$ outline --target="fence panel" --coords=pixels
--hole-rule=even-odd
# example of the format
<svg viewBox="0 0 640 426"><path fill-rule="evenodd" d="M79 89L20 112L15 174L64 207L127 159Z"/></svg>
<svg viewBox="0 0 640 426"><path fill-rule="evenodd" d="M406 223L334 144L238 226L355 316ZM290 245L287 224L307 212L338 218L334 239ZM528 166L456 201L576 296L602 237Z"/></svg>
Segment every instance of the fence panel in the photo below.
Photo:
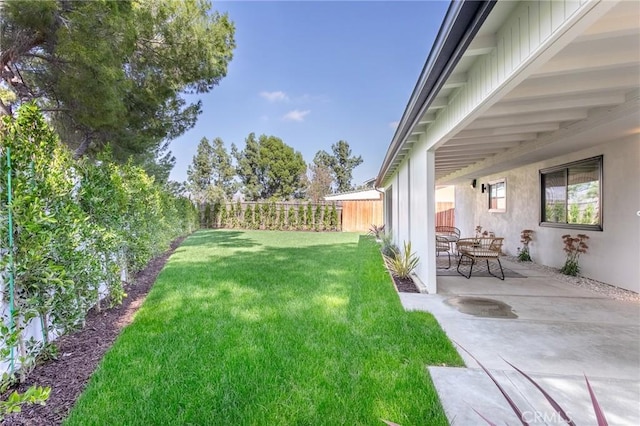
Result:
<svg viewBox="0 0 640 426"><path fill-rule="evenodd" d="M436 202L436 226L455 226L454 203L450 202Z"/></svg>
<svg viewBox="0 0 640 426"><path fill-rule="evenodd" d="M383 200L351 200L349 201L342 201L342 229L346 232L365 232L369 230L372 224L379 225L383 224Z"/></svg>

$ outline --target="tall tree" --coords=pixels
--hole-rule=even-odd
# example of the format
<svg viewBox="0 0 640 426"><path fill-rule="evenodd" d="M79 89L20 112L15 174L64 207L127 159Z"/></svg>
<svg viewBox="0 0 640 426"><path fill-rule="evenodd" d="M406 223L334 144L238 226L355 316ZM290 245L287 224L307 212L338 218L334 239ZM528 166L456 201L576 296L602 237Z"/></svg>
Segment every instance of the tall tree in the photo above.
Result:
<svg viewBox="0 0 640 426"><path fill-rule="evenodd" d="M211 158L212 174L212 181L213 185L221 189L224 193L227 199L231 199L235 191L236 187L234 180L236 173L235 169L232 164L232 160L231 156L227 150L222 139L217 136L212 142Z"/></svg>
<svg viewBox="0 0 640 426"><path fill-rule="evenodd" d="M231 162L231 157L227 151L221 138L215 138L212 145L205 136L199 143L196 154L193 158L192 163L188 168L187 172L188 182L188 188L195 199L200 202L213 202L231 198L234 190L234 185L233 180L235 176L235 171Z"/></svg>
<svg viewBox="0 0 640 426"><path fill-rule="evenodd" d="M242 183L245 196L250 200L280 199L285 200L299 195L304 191L305 183L302 179L306 172L306 164L301 153L294 150L280 139L274 136L261 135L257 140L252 132L245 140L245 148L241 151L236 147L232 145L232 152L237 161L237 173Z"/></svg>
<svg viewBox="0 0 640 426"><path fill-rule="evenodd" d="M307 194L314 203L321 201L324 197L332 192L333 177L332 176L331 171L326 165L322 164L311 163L308 167L310 172L310 176Z"/></svg>
<svg viewBox="0 0 640 426"><path fill-rule="evenodd" d="M317 152L314 158L314 164L317 166L323 166L329 168L332 172L334 180L335 188L337 192L345 192L353 189L352 182L352 175L353 169L362 163L363 161L361 156L352 156L352 152L349 145L346 141L341 140L332 145L332 155L323 150Z"/></svg>
<svg viewBox="0 0 640 426"><path fill-rule="evenodd" d="M206 137L201 139L197 149L196 155L192 158L192 163L187 170L187 187L195 200L202 203L207 201L207 192L212 182L213 167L212 166L212 155L213 149Z"/></svg>
<svg viewBox="0 0 640 426"><path fill-rule="evenodd" d="M336 181L338 192L345 192L353 189L352 182L352 173L354 168L361 164L363 160L361 156L352 156L352 152L347 141L340 140L337 144L332 145L333 156L335 160L333 167L334 176Z"/></svg>
<svg viewBox="0 0 640 426"><path fill-rule="evenodd" d="M113 145L113 155L122 160L137 156L149 160L148 152L162 151L163 144L193 127L201 110L201 101L190 103L182 96L187 93L204 93L213 89L226 74L235 44L233 23L227 17L211 10L211 4L206 0L96 0L92 1L64 0L5 0L0 3L0 38L2 42L0 53L1 92L10 90L15 96L0 95L0 114L12 114L15 106L25 101L36 100L77 157L98 151L109 142Z"/></svg>

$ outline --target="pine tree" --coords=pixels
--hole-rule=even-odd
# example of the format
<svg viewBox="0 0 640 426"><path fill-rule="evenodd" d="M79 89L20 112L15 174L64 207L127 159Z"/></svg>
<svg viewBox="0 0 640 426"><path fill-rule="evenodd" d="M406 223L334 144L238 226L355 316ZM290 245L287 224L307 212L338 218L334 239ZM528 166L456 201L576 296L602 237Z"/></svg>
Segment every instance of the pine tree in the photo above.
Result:
<svg viewBox="0 0 640 426"><path fill-rule="evenodd" d="M330 209L328 204L324 204L323 220L323 224L324 230L328 231L331 230L331 214Z"/></svg>
<svg viewBox="0 0 640 426"><path fill-rule="evenodd" d="M220 208L220 227L222 228L226 228L227 224L227 217L228 213L227 212L226 203L222 203L221 207Z"/></svg>
<svg viewBox="0 0 640 426"><path fill-rule="evenodd" d="M306 229L307 220L305 208L303 204L299 204L298 207L298 218L297 225L298 223L297 229L302 230Z"/></svg>
<svg viewBox="0 0 640 426"><path fill-rule="evenodd" d="M316 231L320 231L322 228L321 229L322 221L322 212L321 205L317 203L315 210L315 214L314 218L315 228Z"/></svg>
<svg viewBox="0 0 640 426"><path fill-rule="evenodd" d="M307 203L306 219L305 224L307 225L307 229L312 229L313 223L314 223L313 212L313 208L311 203Z"/></svg>
<svg viewBox="0 0 640 426"><path fill-rule="evenodd" d="M333 230L340 230L339 216L338 215L335 203L333 203L331 211L331 226Z"/></svg>
<svg viewBox="0 0 640 426"><path fill-rule="evenodd" d="M287 215L287 228L285 229L289 229L292 230L297 229L297 220L296 209L294 205L290 205L288 206Z"/></svg>

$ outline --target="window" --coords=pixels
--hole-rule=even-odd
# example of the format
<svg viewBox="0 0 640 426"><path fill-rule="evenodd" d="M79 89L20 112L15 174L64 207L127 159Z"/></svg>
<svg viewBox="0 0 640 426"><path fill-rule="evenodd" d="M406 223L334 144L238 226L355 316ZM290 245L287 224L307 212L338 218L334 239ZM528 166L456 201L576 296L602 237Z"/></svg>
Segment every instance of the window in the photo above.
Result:
<svg viewBox="0 0 640 426"><path fill-rule="evenodd" d="M491 182L490 181L488 185L489 199L489 212L506 212L506 181L503 179Z"/></svg>
<svg viewBox="0 0 640 426"><path fill-rule="evenodd" d="M602 156L592 158L540 171L541 193L541 225L581 229L602 230L601 202L602 198Z"/></svg>

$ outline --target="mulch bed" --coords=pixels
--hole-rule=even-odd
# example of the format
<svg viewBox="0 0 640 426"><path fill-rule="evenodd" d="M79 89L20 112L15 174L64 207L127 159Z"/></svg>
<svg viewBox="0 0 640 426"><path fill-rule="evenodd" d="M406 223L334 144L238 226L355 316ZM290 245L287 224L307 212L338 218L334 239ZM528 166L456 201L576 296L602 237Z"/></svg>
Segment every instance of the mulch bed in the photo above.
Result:
<svg viewBox="0 0 640 426"><path fill-rule="evenodd" d="M21 413L8 415L2 424L14 426L21 425L59 425L67 416L105 353L112 345L122 329L133 321L133 316L143 302L169 257L186 237L182 237L173 241L168 251L150 261L146 267L135 275L133 283L125 285L126 297L121 304L99 312L92 309L87 315L85 327L78 332L61 337L55 341L59 354L58 359L37 365L26 381L17 388L18 392L23 392L32 385L51 387L51 392L45 406L33 405L25 405Z"/></svg>
<svg viewBox="0 0 640 426"><path fill-rule="evenodd" d="M392 275L394 282L398 292L413 293L420 293L420 292L411 278L407 278L405 279L397 277Z"/></svg>

